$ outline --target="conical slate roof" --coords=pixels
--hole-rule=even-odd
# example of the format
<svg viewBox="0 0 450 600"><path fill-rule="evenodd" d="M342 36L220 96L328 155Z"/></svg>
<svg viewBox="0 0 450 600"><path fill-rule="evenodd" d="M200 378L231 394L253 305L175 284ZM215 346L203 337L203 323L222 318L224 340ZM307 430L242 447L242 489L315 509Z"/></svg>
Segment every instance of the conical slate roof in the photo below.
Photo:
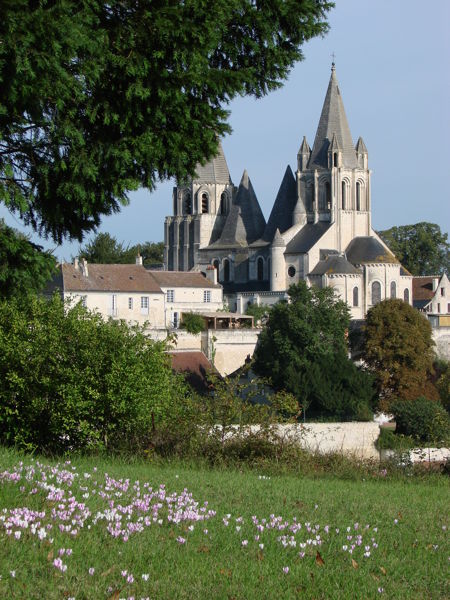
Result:
<svg viewBox="0 0 450 600"><path fill-rule="evenodd" d="M246 170L245 170L242 177L235 200L228 215L220 238L210 246L216 247L227 247L246 246L260 238L263 234L266 225L265 220Z"/></svg>
<svg viewBox="0 0 450 600"><path fill-rule="evenodd" d="M359 137L356 146L356 152L359 153L366 153L367 155L367 149L363 140L362 137Z"/></svg>
<svg viewBox="0 0 450 600"><path fill-rule="evenodd" d="M296 180L290 167L288 164L274 204L267 223L263 237L264 241L272 241L277 227L282 233L292 226L292 218L297 200Z"/></svg>
<svg viewBox="0 0 450 600"><path fill-rule="evenodd" d="M352 168L357 167L356 155L337 80L333 63L330 81L323 106L315 139L311 156L308 164L308 168L315 168L320 167L327 168L328 164L327 155L328 148L335 133L337 141L342 152L342 166Z"/></svg>
<svg viewBox="0 0 450 600"><path fill-rule="evenodd" d="M194 177L194 181L200 183L231 183L231 179L224 153L220 140L219 139L218 154L203 166L198 164L196 168L196 176Z"/></svg>

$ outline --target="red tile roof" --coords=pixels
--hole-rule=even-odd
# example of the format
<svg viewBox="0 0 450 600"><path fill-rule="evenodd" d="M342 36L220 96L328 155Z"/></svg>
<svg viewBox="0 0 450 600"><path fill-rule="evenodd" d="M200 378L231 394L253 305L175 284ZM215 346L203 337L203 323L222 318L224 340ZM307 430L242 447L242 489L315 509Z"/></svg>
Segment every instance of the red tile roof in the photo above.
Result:
<svg viewBox="0 0 450 600"><path fill-rule="evenodd" d="M170 287L174 288L179 287L188 287L211 288L220 288L221 284L214 284L209 280L200 272L169 271L168 271L150 271L150 272L160 286L165 287Z"/></svg>
<svg viewBox="0 0 450 600"><path fill-rule="evenodd" d="M188 383L194 387L198 392L206 392L208 388L207 374L211 371L215 371L213 366L202 351L174 351L170 353L171 358L172 368L176 372L184 374Z"/></svg>
<svg viewBox="0 0 450 600"><path fill-rule="evenodd" d="M65 292L97 291L102 292L133 292L162 293L162 291L152 275L142 265L118 264L87 264L88 276L83 275L81 267L77 268L72 264L65 263L59 266L63 281L63 288Z"/></svg>
<svg viewBox="0 0 450 600"><path fill-rule="evenodd" d="M412 281L413 295L413 300L431 300L435 294L435 289L433 292L433 281L438 279L437 277L429 276L422 276L420 277L414 277Z"/></svg>

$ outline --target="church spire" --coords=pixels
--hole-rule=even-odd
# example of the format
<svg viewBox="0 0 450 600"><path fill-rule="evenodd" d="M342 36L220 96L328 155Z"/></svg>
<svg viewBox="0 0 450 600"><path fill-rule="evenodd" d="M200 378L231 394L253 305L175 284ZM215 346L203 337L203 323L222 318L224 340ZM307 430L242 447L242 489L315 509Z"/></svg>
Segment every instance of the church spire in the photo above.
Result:
<svg viewBox="0 0 450 600"><path fill-rule="evenodd" d="M217 155L214 157L204 165L198 164L196 167L196 176L192 179L198 183L203 183L212 184L216 183L231 184L231 179L226 160L220 139L219 138Z"/></svg>
<svg viewBox="0 0 450 600"><path fill-rule="evenodd" d="M335 65L333 61L331 69L331 75L318 126L311 156L308 164L308 168L328 168L328 151L334 135L336 137L336 141L342 152L342 162L341 166L345 167L354 168L357 166L356 155L342 99L339 88L335 70Z"/></svg>

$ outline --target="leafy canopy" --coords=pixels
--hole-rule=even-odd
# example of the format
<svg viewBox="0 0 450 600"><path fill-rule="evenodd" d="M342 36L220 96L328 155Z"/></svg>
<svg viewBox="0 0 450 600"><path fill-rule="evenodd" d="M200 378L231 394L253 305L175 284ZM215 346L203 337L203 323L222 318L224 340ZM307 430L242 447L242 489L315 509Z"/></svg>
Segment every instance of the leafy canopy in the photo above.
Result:
<svg viewBox="0 0 450 600"><path fill-rule="evenodd" d="M26 236L8 226L0 218L0 298L22 297L41 291L55 272L56 266L56 259L51 253L43 251L41 246L37 246L28 240Z"/></svg>
<svg viewBox="0 0 450 600"><path fill-rule="evenodd" d="M150 340L139 327L130 327L123 321L103 320L100 315L88 312L79 304L71 307L56 295L50 300L31 297L26 304L13 300L0 302L0 443L30 450L61 452L72 450L120 449L125 448L137 450L147 447L153 428L162 427L169 419L175 419L184 402L184 388L171 370L165 344Z"/></svg>
<svg viewBox="0 0 450 600"><path fill-rule="evenodd" d="M412 274L418 276L441 274L445 272L450 273L450 245L448 241L448 234L441 232L439 225L426 222L421 222L416 224L401 226L378 232L383 241L387 244L407 270Z"/></svg>
<svg viewBox="0 0 450 600"><path fill-rule="evenodd" d="M89 263L108 264L133 264L138 254L142 257L144 266L148 266L152 264L163 262L163 258L164 242L155 243L149 242L131 246L126 246L108 233L99 233L89 242L79 249L79 258L85 258Z"/></svg>
<svg viewBox="0 0 450 600"><path fill-rule="evenodd" d="M64 236L81 240L84 232L95 230L102 216L116 212L128 202L128 191L142 187L152 189L159 180L174 177L181 179L193 174L197 163L212 157L217 150L218 137L230 131L224 106L237 95L262 96L280 86L295 62L303 58L301 47L308 40L327 31L326 13L333 5L326 0L217 0L212 4L203 0L163 0L157 3L140 0L2 0L0 11L0 200L42 234L61 242Z"/></svg>
<svg viewBox="0 0 450 600"><path fill-rule="evenodd" d="M367 313L365 329L365 346L363 356L364 360L374 375L381 398L381 408L388 409L394 400L415 399L423 394L431 399L437 399L436 389L428 380L428 376L432 369L434 356L431 326L425 316L401 299L387 299L372 307Z"/></svg>
<svg viewBox="0 0 450 600"><path fill-rule="evenodd" d="M283 301L272 307L267 325L262 331L255 351L254 364L255 372L269 378L277 391L283 389L294 394L303 408L311 414L337 418L350 418L367 419L371 417L369 406L373 395L371 382L366 373L359 371L349 358L346 337L349 324L349 310L346 303L336 298L331 288L320 289L307 287L304 281L289 288L289 302Z"/></svg>

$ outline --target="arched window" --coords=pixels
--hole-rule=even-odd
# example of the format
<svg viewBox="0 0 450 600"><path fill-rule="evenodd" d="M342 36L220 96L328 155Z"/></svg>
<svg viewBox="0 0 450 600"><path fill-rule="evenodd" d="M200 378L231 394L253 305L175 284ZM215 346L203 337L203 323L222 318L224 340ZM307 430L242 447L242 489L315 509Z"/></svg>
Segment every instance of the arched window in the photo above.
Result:
<svg viewBox="0 0 450 600"><path fill-rule="evenodd" d="M223 262L223 279L225 282L229 282L230 280L230 264L228 259L225 259Z"/></svg>
<svg viewBox="0 0 450 600"><path fill-rule="evenodd" d="M257 279L258 281L262 281L264 278L264 261L262 257L258 257L257 262Z"/></svg>
<svg viewBox="0 0 450 600"><path fill-rule="evenodd" d="M191 194L188 192L186 192L184 196L184 210L185 214L191 214L192 212L192 207Z"/></svg>
<svg viewBox="0 0 450 600"><path fill-rule="evenodd" d="M359 303L359 291L358 287L354 287L353 290L353 307L358 307Z"/></svg>
<svg viewBox="0 0 450 600"><path fill-rule="evenodd" d="M409 299L409 289L407 288L405 288L404 293L404 301L409 304L410 300Z"/></svg>
<svg viewBox="0 0 450 600"><path fill-rule="evenodd" d="M359 211L361 210L361 186L360 182L357 182L356 185L356 210Z"/></svg>
<svg viewBox="0 0 450 600"><path fill-rule="evenodd" d="M392 281L390 285L390 297L392 298L396 298L396 282L394 281Z"/></svg>
<svg viewBox="0 0 450 600"><path fill-rule="evenodd" d="M209 202L208 195L207 193L203 193L201 197L201 211L203 214L209 212Z"/></svg>
<svg viewBox="0 0 450 600"><path fill-rule="evenodd" d="M333 166L336 167L338 166L338 155L336 151L333 155Z"/></svg>
<svg viewBox="0 0 450 600"><path fill-rule="evenodd" d="M309 180L306 184L306 209L309 213L313 211L313 203L314 189L313 182Z"/></svg>
<svg viewBox="0 0 450 600"><path fill-rule="evenodd" d="M373 282L371 287L372 305L374 305L380 302L381 300L381 285L378 281L374 281L376 282Z"/></svg>
<svg viewBox="0 0 450 600"><path fill-rule="evenodd" d="M222 192L220 201L219 214L221 215L225 215L227 212L227 196L224 192L223 194Z"/></svg>
<svg viewBox="0 0 450 600"><path fill-rule="evenodd" d="M331 209L331 187L329 182L326 182L325 185L325 196L326 206L326 210L330 211Z"/></svg>
<svg viewBox="0 0 450 600"><path fill-rule="evenodd" d="M344 181L342 181L342 209L346 210L346 182Z"/></svg>

